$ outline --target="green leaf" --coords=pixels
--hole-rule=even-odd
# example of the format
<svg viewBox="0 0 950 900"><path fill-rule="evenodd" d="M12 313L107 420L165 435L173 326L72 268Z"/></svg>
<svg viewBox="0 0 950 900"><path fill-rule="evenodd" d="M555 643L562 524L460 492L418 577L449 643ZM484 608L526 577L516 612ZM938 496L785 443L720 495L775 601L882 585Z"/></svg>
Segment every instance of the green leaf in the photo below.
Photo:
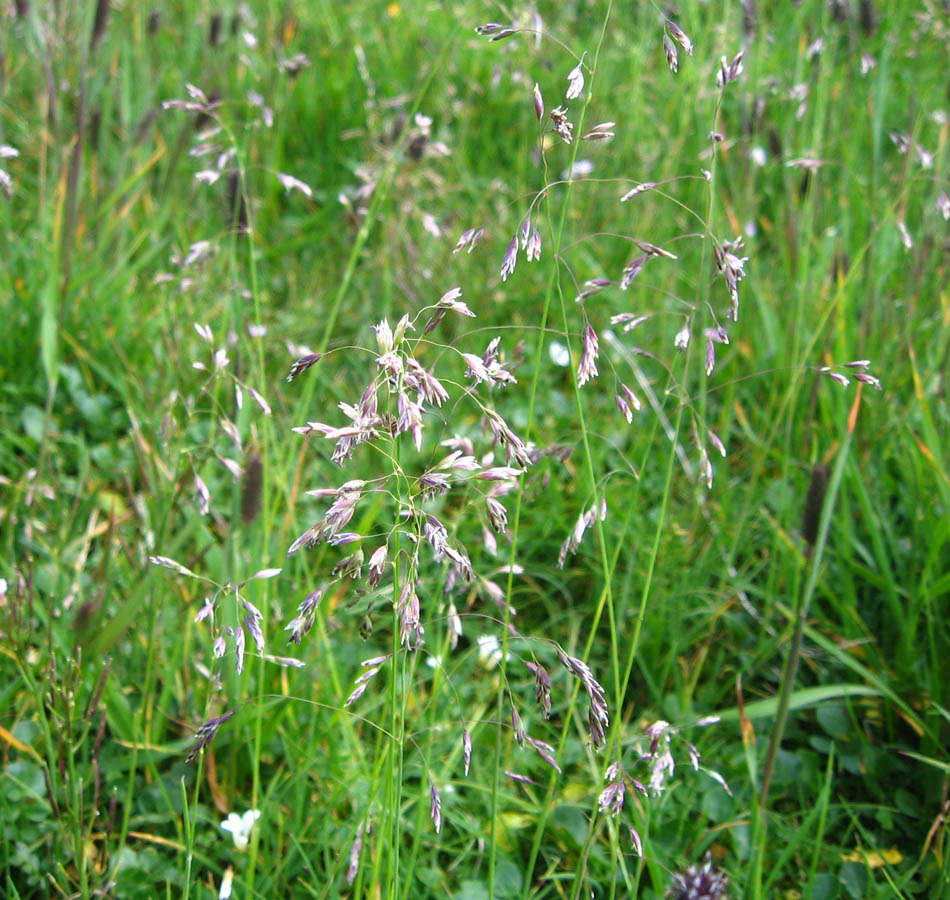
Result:
<svg viewBox="0 0 950 900"><path fill-rule="evenodd" d="M522 874L520 869L511 859L499 859L496 865L494 882L495 886L495 896L499 898L513 897L520 893L522 886Z"/></svg>
<svg viewBox="0 0 950 900"><path fill-rule="evenodd" d="M587 829L587 822L582 812L574 806L562 804L555 809L552 819L553 823L567 833L575 848L581 847L586 839Z"/></svg>
<svg viewBox="0 0 950 900"><path fill-rule="evenodd" d="M840 880L831 873L823 872L816 875L813 884L811 896L811 900L835 900L840 894L841 884Z"/></svg>
<svg viewBox="0 0 950 900"><path fill-rule="evenodd" d="M22 409L20 415L21 423L24 431L30 438L38 443L42 442L45 426L45 415L42 409L33 404L29 404Z"/></svg>
<svg viewBox="0 0 950 900"><path fill-rule="evenodd" d="M816 713L818 724L832 737L838 740L844 740L853 734L853 728L850 717L842 706L828 704L819 708Z"/></svg>
<svg viewBox="0 0 950 900"><path fill-rule="evenodd" d="M848 862L843 864L839 872L839 880L844 886L848 893L854 900L858 900L865 896L867 884L867 871L865 865L857 862Z"/></svg>
<svg viewBox="0 0 950 900"><path fill-rule="evenodd" d="M841 697L864 696L882 696L883 692L876 688L858 684L831 684L795 691L791 696L789 707L790 711L820 704L827 700ZM745 706L745 713L751 719L774 716L777 706L777 697L750 703ZM737 721L739 717L737 708L733 707L716 713L722 721Z"/></svg>
<svg viewBox="0 0 950 900"><path fill-rule="evenodd" d="M454 897L458 900L488 900L489 896L489 891L487 885L480 881L466 880L461 882L459 889L455 892Z"/></svg>

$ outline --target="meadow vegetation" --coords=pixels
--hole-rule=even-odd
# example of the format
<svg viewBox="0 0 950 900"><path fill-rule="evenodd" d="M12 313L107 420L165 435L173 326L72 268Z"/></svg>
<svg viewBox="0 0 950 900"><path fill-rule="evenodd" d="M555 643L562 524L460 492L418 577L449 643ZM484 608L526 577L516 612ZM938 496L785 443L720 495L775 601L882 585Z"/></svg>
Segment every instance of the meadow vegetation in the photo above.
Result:
<svg viewBox="0 0 950 900"><path fill-rule="evenodd" d="M947 378L950 367L950 12L943 2L531 2L518 7L473 2L17 3L0 10L0 544L0 892L4 897L481 898L901 898L950 896L950 473Z"/></svg>

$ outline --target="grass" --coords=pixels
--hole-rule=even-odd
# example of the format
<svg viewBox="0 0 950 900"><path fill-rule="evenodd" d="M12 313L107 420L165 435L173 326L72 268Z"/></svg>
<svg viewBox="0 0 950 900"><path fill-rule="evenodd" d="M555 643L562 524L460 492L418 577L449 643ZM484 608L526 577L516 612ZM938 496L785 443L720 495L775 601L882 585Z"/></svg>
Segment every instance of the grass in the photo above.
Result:
<svg viewBox="0 0 950 900"><path fill-rule="evenodd" d="M936 204L948 187L947 12L937 3L767 6L745 25L741 5L684 1L675 19L696 46L672 74L664 60L662 15L652 4L578 4L540 9L546 38L477 36L473 27L511 16L476 3L215 7L202 2L115 6L21 4L0 37L0 138L14 193L0 200L4 328L0 334L0 666L2 766L0 864L3 896L214 897L230 877L234 896L527 898L661 896L686 867L711 859L735 897L898 898L947 896L949 552L947 223ZM290 431L312 421L337 426L378 371L375 324L419 317L393 352L437 374L450 398L425 405L420 440L381 431L338 468L331 441ZM538 451L522 476L488 483L459 468L445 497L422 498L416 479L450 451L439 443L459 434L482 466L507 464L488 423L493 413ZM309 494L365 481L345 530L361 541L285 552L339 497ZM548 119L585 51L585 94L567 104L576 135L614 120L612 142L556 139ZM737 323L713 251L742 233L747 257ZM651 257L625 293L614 283L577 305L578 288L591 278L619 280L638 239L676 254ZM461 352L480 357L493 337L517 384L472 386ZM506 247L529 212L542 240L541 258L499 278ZM814 467L829 470L820 524L803 540L802 511ZM426 309L456 285L476 319L453 313L425 334ZM287 644L284 629L312 590L324 590L301 644ZM219 826L229 813L261 810L243 849ZM587 324L599 337L598 377L577 387ZM378 389L379 412L401 414L402 373ZM204 92L206 111L161 108L190 83ZM399 634L413 628L409 588L418 595L425 645L412 651ZM720 323L729 333L708 376L704 330ZM604 787L616 787L622 764L627 796L616 815L600 808ZM613 398L624 382L643 404L628 425ZM449 549L473 568L437 555L427 514L439 518ZM720 90L715 73L743 47L744 73ZM884 387L878 392L840 364L865 358ZM385 544L388 563L377 585L365 580L370 555ZM458 234L478 226L486 232L472 252L451 253ZM362 581L330 572L353 552L362 552ZM190 763L200 725L232 713ZM288 384L284 376L307 348L324 356ZM508 527L494 530L485 497L495 487ZM586 532L558 568L559 549L587 512ZM291 173L313 192L285 191L276 174ZM651 314L627 334L611 316ZM297 73L277 64L299 52L310 62ZM235 671L235 633L245 635L244 667ZM582 159L594 163L589 177L564 177ZM619 197L645 180L658 185L620 204ZM545 118L535 118L533 84L543 92ZM673 342L688 321L692 338L682 353ZM714 468L711 488L701 476L703 448ZM366 691L345 706L362 672Z"/></svg>

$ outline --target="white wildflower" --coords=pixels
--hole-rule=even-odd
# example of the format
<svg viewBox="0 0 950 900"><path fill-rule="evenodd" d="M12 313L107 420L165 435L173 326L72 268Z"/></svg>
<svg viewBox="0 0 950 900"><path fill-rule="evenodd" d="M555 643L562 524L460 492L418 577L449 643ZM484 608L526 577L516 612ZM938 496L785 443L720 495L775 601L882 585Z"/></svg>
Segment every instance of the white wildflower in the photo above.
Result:
<svg viewBox="0 0 950 900"><path fill-rule="evenodd" d="M239 850L244 850L248 846L253 825L261 815L260 810L248 810L242 815L232 812L221 824L222 829L231 833L234 841L235 847Z"/></svg>

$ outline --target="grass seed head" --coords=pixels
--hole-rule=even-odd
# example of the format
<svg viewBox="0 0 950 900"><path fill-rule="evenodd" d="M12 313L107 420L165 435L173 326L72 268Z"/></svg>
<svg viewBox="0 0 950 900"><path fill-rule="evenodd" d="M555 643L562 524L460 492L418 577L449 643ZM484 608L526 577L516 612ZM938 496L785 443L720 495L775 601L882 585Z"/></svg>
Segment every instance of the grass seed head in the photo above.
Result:
<svg viewBox="0 0 950 900"><path fill-rule="evenodd" d="M674 875L673 881L665 895L668 900L728 900L728 879L726 875L716 869L708 855L702 866L691 866L681 873Z"/></svg>
<svg viewBox="0 0 950 900"><path fill-rule="evenodd" d="M813 469L807 493L803 513L802 534L810 551L817 539L823 505L828 484L829 474L827 467L819 465Z"/></svg>

